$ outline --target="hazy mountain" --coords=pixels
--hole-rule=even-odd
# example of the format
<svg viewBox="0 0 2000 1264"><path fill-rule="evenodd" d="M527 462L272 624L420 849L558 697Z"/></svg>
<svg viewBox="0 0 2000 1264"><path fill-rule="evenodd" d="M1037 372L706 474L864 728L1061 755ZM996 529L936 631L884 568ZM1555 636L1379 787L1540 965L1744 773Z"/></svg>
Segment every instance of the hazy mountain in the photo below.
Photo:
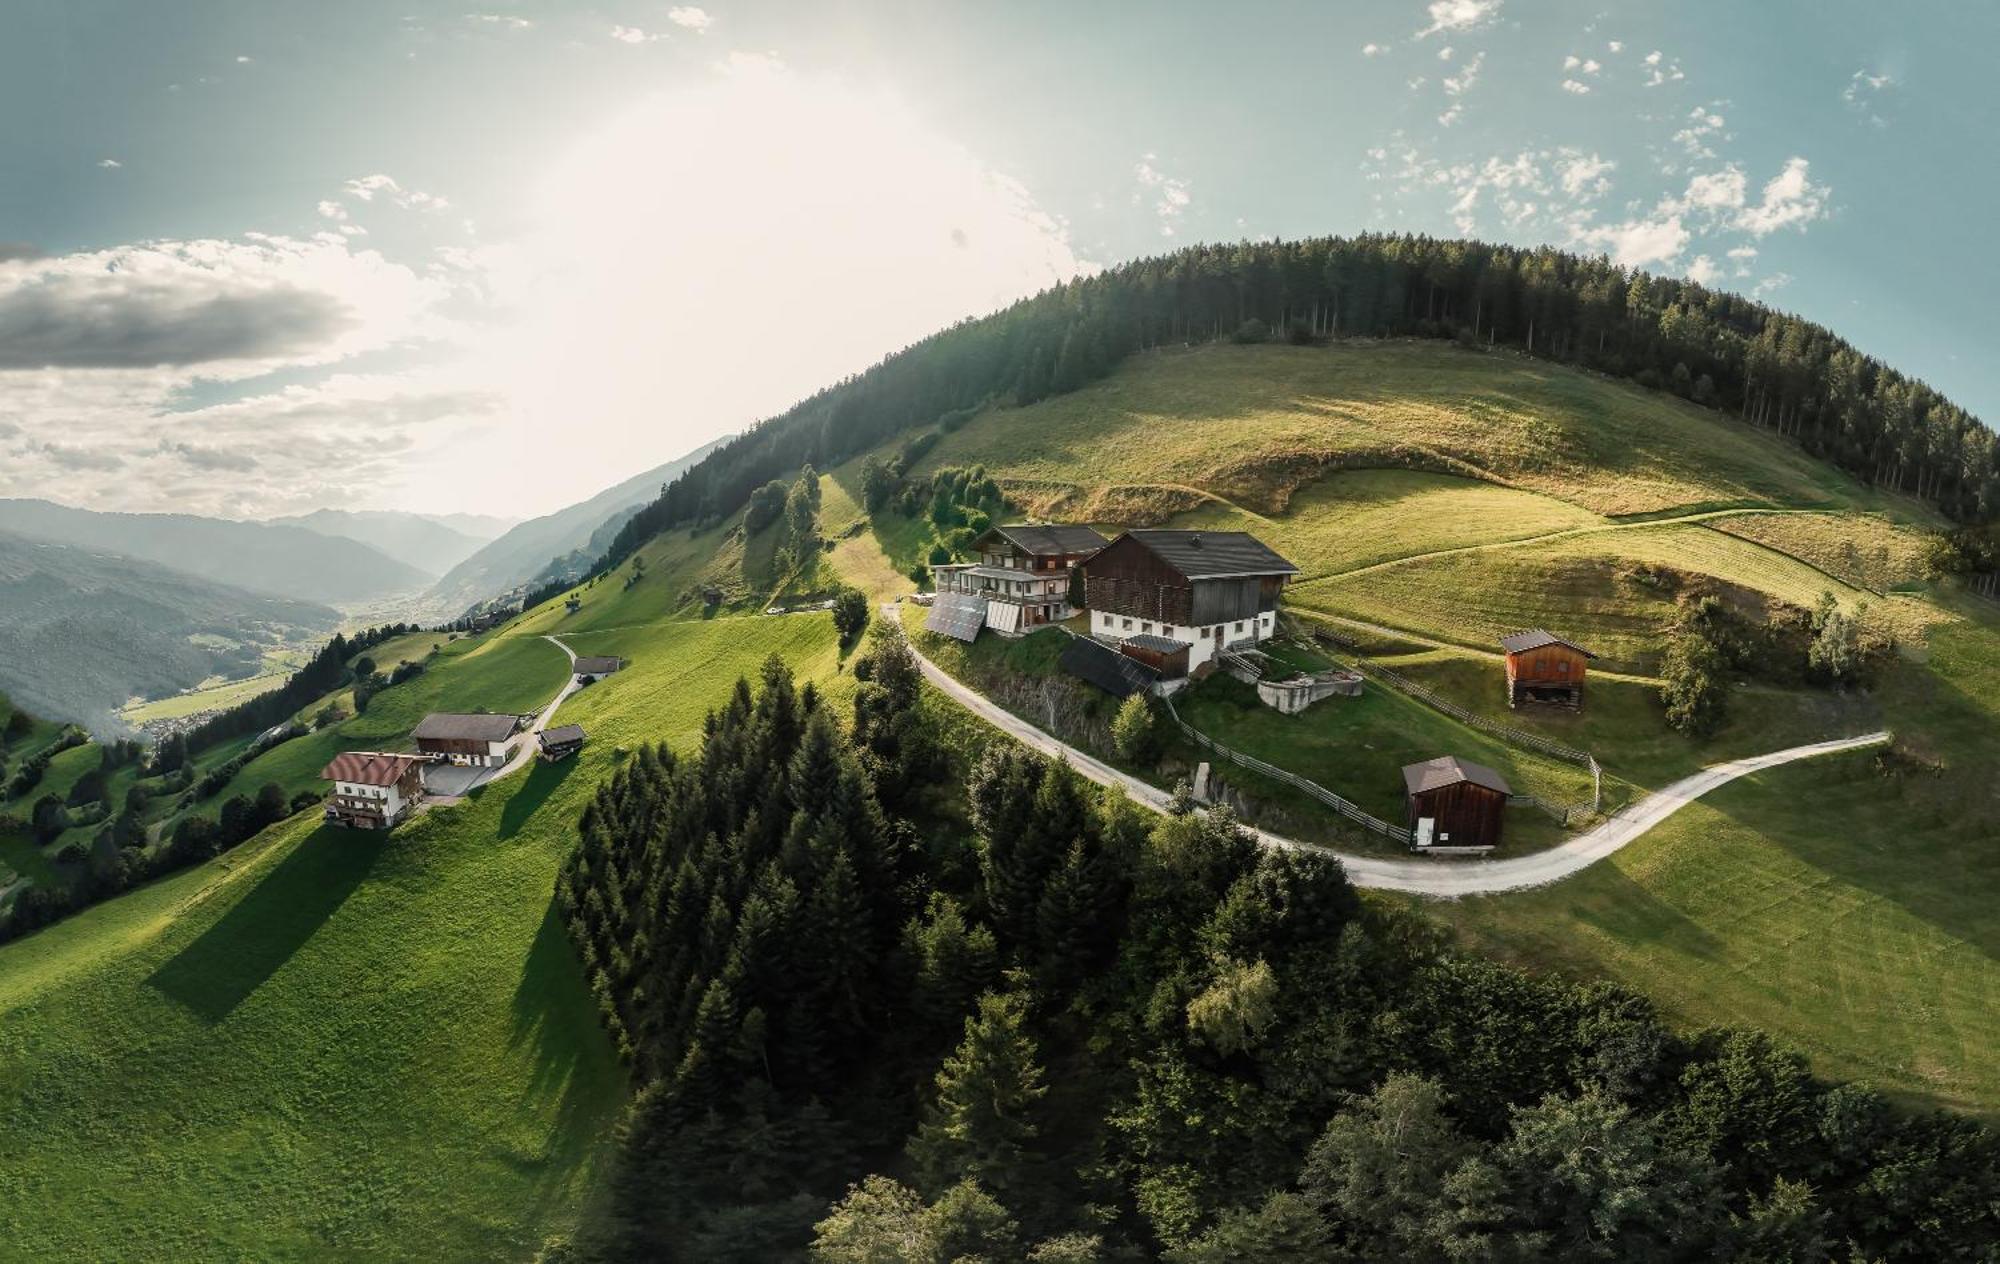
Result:
<svg viewBox="0 0 2000 1264"><path fill-rule="evenodd" d="M176 514L103 513L31 499L0 499L0 531L152 562L225 585L276 596L337 605L420 591L432 576L420 568L357 540L327 535L298 525L232 521Z"/></svg>
<svg viewBox="0 0 2000 1264"><path fill-rule="evenodd" d="M281 640L330 634L340 616L327 606L257 594L156 565L99 551L0 533L0 688L29 710L48 718L79 721L100 728L113 726L112 713L135 695L154 695L191 687L214 674L249 675L259 667L264 649Z"/></svg>
<svg viewBox="0 0 2000 1264"><path fill-rule="evenodd" d="M594 538L607 542L611 533L642 506L657 498L663 484L674 479L723 441L718 439L676 460L640 474L566 509L518 524L450 570L434 586L429 595L437 607L455 612L539 578L556 559L590 548Z"/></svg>
<svg viewBox="0 0 2000 1264"><path fill-rule="evenodd" d="M268 520L276 524L298 526L330 537L345 538L363 543L437 578L507 529L508 521L481 515L429 515L392 511L358 511L322 509L307 514Z"/></svg>

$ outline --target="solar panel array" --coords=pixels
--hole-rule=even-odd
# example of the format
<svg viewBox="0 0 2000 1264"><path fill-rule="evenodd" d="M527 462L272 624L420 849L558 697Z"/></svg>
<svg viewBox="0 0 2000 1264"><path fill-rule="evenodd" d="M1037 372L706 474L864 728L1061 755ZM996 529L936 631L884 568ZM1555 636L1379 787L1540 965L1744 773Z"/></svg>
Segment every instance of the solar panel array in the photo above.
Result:
<svg viewBox="0 0 2000 1264"><path fill-rule="evenodd" d="M970 643L974 641L985 620L986 600L980 595L967 593L939 593L926 619L927 630Z"/></svg>

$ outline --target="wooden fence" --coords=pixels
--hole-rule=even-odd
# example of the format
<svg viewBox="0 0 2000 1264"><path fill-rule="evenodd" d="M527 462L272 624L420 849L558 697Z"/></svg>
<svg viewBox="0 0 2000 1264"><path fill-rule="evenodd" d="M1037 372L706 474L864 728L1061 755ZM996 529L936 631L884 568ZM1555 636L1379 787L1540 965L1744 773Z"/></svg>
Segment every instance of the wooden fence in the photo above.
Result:
<svg viewBox="0 0 2000 1264"><path fill-rule="evenodd" d="M1295 788L1326 805L1341 816L1369 831L1407 846L1413 843L1411 831L1378 818L1342 797L1307 779L1217 742L1181 719L1169 696L1164 701L1170 717L1183 734L1198 746L1259 774Z"/></svg>

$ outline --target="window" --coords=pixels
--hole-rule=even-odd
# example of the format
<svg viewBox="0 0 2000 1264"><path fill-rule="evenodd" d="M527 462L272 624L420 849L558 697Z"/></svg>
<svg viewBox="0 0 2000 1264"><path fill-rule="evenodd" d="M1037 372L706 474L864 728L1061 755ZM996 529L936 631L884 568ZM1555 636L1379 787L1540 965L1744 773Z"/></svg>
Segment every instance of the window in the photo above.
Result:
<svg viewBox="0 0 2000 1264"><path fill-rule="evenodd" d="M1557 662L1558 674L1567 676L1569 673L1571 664L1566 658Z"/></svg>
<svg viewBox="0 0 2000 1264"><path fill-rule="evenodd" d="M1149 622L1142 622L1141 626L1141 630L1143 633L1150 634L1153 632L1153 625Z"/></svg>
<svg viewBox="0 0 2000 1264"><path fill-rule="evenodd" d="M1234 626L1233 631L1237 633L1242 633L1244 630L1244 622L1237 622Z"/></svg>
<svg viewBox="0 0 2000 1264"><path fill-rule="evenodd" d="M1123 630L1130 630L1133 625L1133 620L1129 618L1124 618L1121 622L1121 626Z"/></svg>

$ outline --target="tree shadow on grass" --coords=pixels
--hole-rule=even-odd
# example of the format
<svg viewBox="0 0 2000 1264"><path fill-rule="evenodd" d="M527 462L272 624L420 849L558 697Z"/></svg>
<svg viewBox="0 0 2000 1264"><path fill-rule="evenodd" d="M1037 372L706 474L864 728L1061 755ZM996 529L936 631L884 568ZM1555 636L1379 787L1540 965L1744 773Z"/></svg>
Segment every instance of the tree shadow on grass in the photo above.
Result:
<svg viewBox="0 0 2000 1264"><path fill-rule="evenodd" d="M154 972L146 982L190 1009L212 1025L221 1021L276 972L312 937L370 872L390 840L386 832L345 830L323 825L306 838L202 935Z"/></svg>
<svg viewBox="0 0 2000 1264"><path fill-rule="evenodd" d="M1586 873L1590 896L1573 904L1570 910L1576 920L1629 947L1668 951L1704 961L1717 960L1722 944L1715 935L1614 865L1600 862Z"/></svg>
<svg viewBox="0 0 2000 1264"><path fill-rule="evenodd" d="M552 764L536 760L522 785L507 802L502 811L497 837L504 840L513 837L527 821L571 774L577 765L578 757L574 755Z"/></svg>
<svg viewBox="0 0 2000 1264"><path fill-rule="evenodd" d="M552 899L528 952L513 1001L510 1048L529 1057L531 1067L523 1104L550 1112L546 1148L536 1158L516 1158L516 1166L568 1168L575 1159L602 1142L602 1122L622 1095L624 1084L555 903Z"/></svg>

